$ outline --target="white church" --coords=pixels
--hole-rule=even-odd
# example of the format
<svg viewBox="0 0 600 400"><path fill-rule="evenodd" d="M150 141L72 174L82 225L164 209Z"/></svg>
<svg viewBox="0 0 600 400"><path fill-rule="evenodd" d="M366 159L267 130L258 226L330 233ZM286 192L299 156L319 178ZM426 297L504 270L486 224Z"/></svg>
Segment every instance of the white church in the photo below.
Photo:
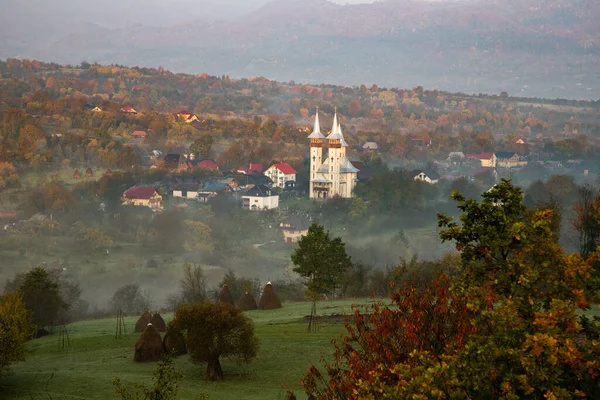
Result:
<svg viewBox="0 0 600 400"><path fill-rule="evenodd" d="M358 169L353 166L346 156L346 149L348 145L344 139L341 126L338 122L337 111L334 115L332 130L327 137L321 133L319 121L318 107L315 118L314 128L312 132L308 137L310 140L310 188L309 197L312 199L324 199L336 197L347 198L353 197L353 193L357 180ZM324 143L327 143L327 153L325 158L323 158Z"/></svg>

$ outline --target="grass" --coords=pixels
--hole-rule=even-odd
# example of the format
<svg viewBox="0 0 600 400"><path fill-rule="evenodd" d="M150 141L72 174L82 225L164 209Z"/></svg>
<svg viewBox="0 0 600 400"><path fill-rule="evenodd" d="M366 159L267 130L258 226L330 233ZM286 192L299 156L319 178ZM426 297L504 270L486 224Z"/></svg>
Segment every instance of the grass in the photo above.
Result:
<svg viewBox="0 0 600 400"><path fill-rule="evenodd" d="M116 319L103 319L77 322L68 326L70 346L64 349L59 348L57 334L28 342L27 360L14 365L9 374L0 381L0 393L3 400L26 399L105 399L115 398L112 380L117 376L126 384L141 382L149 384L154 363L134 363L133 358L133 346L139 335L130 334L120 339L115 339ZM339 336L343 331L343 324L339 322L321 322L318 333L308 333L304 317L310 313L310 303L284 303L283 308L278 310L247 312L248 316L253 320L261 345L258 356L252 363L240 365L224 360L222 364L225 374L225 381L209 382L203 380L205 365L193 365L186 356L175 359L175 365L185 376L180 385L179 399L196 399L202 393L208 394L210 399L283 399L287 388L293 388L299 397L304 396L298 385L311 365L319 365L321 356L332 354L331 339ZM366 304L368 300L319 302L318 307L320 315L332 315L350 311L351 303ZM127 317L125 323L131 331L138 317ZM165 320L169 321L173 315L165 315Z"/></svg>

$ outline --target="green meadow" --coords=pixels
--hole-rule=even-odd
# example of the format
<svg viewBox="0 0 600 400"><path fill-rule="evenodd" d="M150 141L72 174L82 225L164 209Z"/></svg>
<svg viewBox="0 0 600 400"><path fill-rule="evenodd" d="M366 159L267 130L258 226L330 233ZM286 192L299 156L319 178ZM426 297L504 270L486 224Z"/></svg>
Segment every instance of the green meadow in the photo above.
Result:
<svg viewBox="0 0 600 400"><path fill-rule="evenodd" d="M221 361L226 378L222 381L209 382L204 380L205 364L192 364L187 355L175 359L176 368L185 375L180 384L179 399L195 399L206 393L210 399L284 399L287 389L293 389L299 398L304 398L299 382L312 365L320 365L322 356L329 358L333 351L331 340L340 336L344 330L343 319L334 316L351 313L351 304L366 306L371 300L323 301L318 303L318 313L321 317L318 332L308 332L306 318L310 311L310 302L284 303L282 309L265 311L251 311L246 314L254 321L256 333L261 345L257 358L249 364L237 364L226 359ZM28 342L27 361L14 364L7 375L0 380L0 396L3 400L22 399L117 399L112 382L118 376L124 384L151 383L151 372L156 363L137 363L133 361L134 346L139 334L132 333L137 317L125 317L127 336L115 339L116 318L81 321L68 325L69 347L59 348L58 333ZM173 316L167 314L162 317L168 322Z"/></svg>

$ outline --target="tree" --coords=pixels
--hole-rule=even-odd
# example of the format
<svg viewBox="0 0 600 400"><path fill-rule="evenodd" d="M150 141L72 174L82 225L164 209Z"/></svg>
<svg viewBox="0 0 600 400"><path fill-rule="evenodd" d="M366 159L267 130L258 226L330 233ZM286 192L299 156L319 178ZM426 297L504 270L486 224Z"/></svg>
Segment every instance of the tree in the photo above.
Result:
<svg viewBox="0 0 600 400"><path fill-rule="evenodd" d="M127 284L117 289L111 298L110 302L112 309L116 311L120 310L127 314L135 314L150 310L151 302L149 298L141 289L138 284Z"/></svg>
<svg viewBox="0 0 600 400"><path fill-rule="evenodd" d="M19 152L22 158L28 161L32 159L35 153L36 147L36 142L43 138L42 134L37 126L31 124L27 124L19 130L18 146Z"/></svg>
<svg viewBox="0 0 600 400"><path fill-rule="evenodd" d="M67 309L68 305L64 302L60 294L60 289L58 283L53 280L47 270L42 267L36 267L24 275L22 283L19 289L22 295L25 306L31 313L31 320L39 329L47 326L51 326L55 325L57 315L61 309Z"/></svg>
<svg viewBox="0 0 600 400"><path fill-rule="evenodd" d="M315 299L319 296L332 292L339 284L347 272L352 266L351 258L346 254L345 245L339 237L332 239L329 234L322 225L312 224L309 228L308 233L299 240L298 246L291 255L291 259L296 267L292 270L308 280L306 285L310 295Z"/></svg>
<svg viewBox="0 0 600 400"><path fill-rule="evenodd" d="M13 362L24 360L25 354L25 343L32 335L34 331L33 327L30 322L30 314L23 302L22 294L19 292L6 294L0 298L0 377L2 376L2 372Z"/></svg>
<svg viewBox="0 0 600 400"><path fill-rule="evenodd" d="M179 280L180 293L169 296L167 302L171 309L176 310L182 305L201 304L207 300L207 279L200 265L194 265L189 263L185 263L183 277Z"/></svg>
<svg viewBox="0 0 600 400"><path fill-rule="evenodd" d="M351 100L348 105L348 111L350 115L354 117L358 116L361 110L361 105L359 101L357 100Z"/></svg>
<svg viewBox="0 0 600 400"><path fill-rule="evenodd" d="M212 150L212 146L214 141L212 135L204 135L199 138L195 140L190 146L190 151L194 153L198 159L208 159L210 156Z"/></svg>
<svg viewBox="0 0 600 400"><path fill-rule="evenodd" d="M219 360L224 357L232 358L239 362L250 362L256 355L260 344L254 333L254 327L252 321L239 310L228 304L207 302L209 303L184 306L175 312L174 327L186 333L186 343L193 362L207 362L207 368L205 376L206 380L222 379L224 374Z"/></svg>
<svg viewBox="0 0 600 400"><path fill-rule="evenodd" d="M411 286L401 288L393 297L395 308L375 304L367 314L356 310L346 328L348 332L337 343L333 362L326 365L326 378L314 366L304 381L310 398L530 398L597 398L600 394L597 378L600 368L597 340L600 330L597 319L593 324L583 312L589 309L589 296L597 300L598 281L591 277L591 262L576 255L566 255L554 239L552 210L546 209L531 213L523 206L521 190L505 180L484 195L481 202L465 198L458 193L452 194L462 212L459 223L444 215L438 215L441 239L454 241L460 254L459 273L453 282L441 274L422 292Z"/></svg>
<svg viewBox="0 0 600 400"><path fill-rule="evenodd" d="M572 224L578 236L579 252L582 257L588 257L595 252L600 240L600 195L595 189L588 185L578 188L578 197L577 202L574 207L575 211L575 215L572 221Z"/></svg>

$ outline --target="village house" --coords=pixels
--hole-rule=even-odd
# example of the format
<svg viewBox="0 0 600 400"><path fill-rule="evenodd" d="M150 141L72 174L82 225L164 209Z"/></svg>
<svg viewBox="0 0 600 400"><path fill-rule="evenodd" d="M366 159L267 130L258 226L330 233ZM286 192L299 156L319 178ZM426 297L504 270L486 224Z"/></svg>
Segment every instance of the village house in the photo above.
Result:
<svg viewBox="0 0 600 400"><path fill-rule="evenodd" d="M186 158L182 154L178 153L167 153L163 159L165 167L170 170L182 172L180 171L187 171L188 167Z"/></svg>
<svg viewBox="0 0 600 400"><path fill-rule="evenodd" d="M445 161L454 166L461 165L465 158L465 154L462 152L450 152L446 160Z"/></svg>
<svg viewBox="0 0 600 400"><path fill-rule="evenodd" d="M198 195L198 199L200 202L207 203L210 198L215 197L221 194L229 194L233 192L233 190L227 183L221 182L214 180L210 180L205 183L200 189Z"/></svg>
<svg viewBox="0 0 600 400"><path fill-rule="evenodd" d="M0 228L4 229L5 230L7 229L18 221L17 214L16 212L0 212Z"/></svg>
<svg viewBox="0 0 600 400"><path fill-rule="evenodd" d="M410 141L418 146L424 146L428 147L432 144L432 140L429 138L411 138Z"/></svg>
<svg viewBox="0 0 600 400"><path fill-rule="evenodd" d="M147 137L147 133L146 131L136 130L138 131L134 131L131 136L136 139L146 139Z"/></svg>
<svg viewBox="0 0 600 400"><path fill-rule="evenodd" d="M247 166L242 166L238 168L236 172L238 173L245 174L262 173L263 169L262 164L253 163L249 163L249 165Z"/></svg>
<svg viewBox="0 0 600 400"><path fill-rule="evenodd" d="M121 108L121 112L129 114L135 114L138 112L131 106L125 106Z"/></svg>
<svg viewBox="0 0 600 400"><path fill-rule="evenodd" d="M483 152L478 154L465 154L465 158L475 165L472 165L475 167L496 167L496 157L494 153L490 152Z"/></svg>
<svg viewBox="0 0 600 400"><path fill-rule="evenodd" d="M527 143L526 139L522 138L518 138L515 142L515 144L518 144L522 145L527 144Z"/></svg>
<svg viewBox="0 0 600 400"><path fill-rule="evenodd" d="M238 180L232 177L226 177L219 179L217 182L225 184L235 191L236 189L237 191L240 185L240 184Z"/></svg>
<svg viewBox="0 0 600 400"><path fill-rule="evenodd" d="M123 193L122 202L123 205L131 205L148 207L155 211L163 209L163 198L156 188L152 187L140 187L134 186Z"/></svg>
<svg viewBox="0 0 600 400"><path fill-rule="evenodd" d="M195 121L198 121L199 119L196 114L191 113L186 110L182 110L175 114L176 119L177 119L186 123L191 123Z"/></svg>
<svg viewBox="0 0 600 400"><path fill-rule="evenodd" d="M377 151L378 149L378 144L375 142L365 142L363 146L362 147L363 151L367 151L368 152L373 151Z"/></svg>
<svg viewBox="0 0 600 400"><path fill-rule="evenodd" d="M278 208L279 202L279 196L270 188L264 185L256 185L241 196L242 200L242 208L254 211L258 211Z"/></svg>
<svg viewBox="0 0 600 400"><path fill-rule="evenodd" d="M95 112L102 112L102 109L99 107L97 106L95 107L90 111Z"/></svg>
<svg viewBox="0 0 600 400"><path fill-rule="evenodd" d="M521 162L518 154L514 152L495 152L496 163L496 167L513 168L522 165L527 163L525 162Z"/></svg>
<svg viewBox="0 0 600 400"><path fill-rule="evenodd" d="M418 180L432 184L435 184L439 182L440 176L437 172L431 169L424 169L420 170L414 170L413 173L413 178L414 180Z"/></svg>
<svg viewBox="0 0 600 400"><path fill-rule="evenodd" d="M265 175L269 177L273 181L275 185L281 188L285 188L285 183L289 181L296 181L296 170L292 166L285 162L281 162L273 165L265 171Z"/></svg>
<svg viewBox="0 0 600 400"><path fill-rule="evenodd" d="M181 198L191 200L197 200L200 192L200 185L196 183L185 183L177 185L173 188L172 193L173 198Z"/></svg>
<svg viewBox="0 0 600 400"><path fill-rule="evenodd" d="M306 218L302 216L296 215L291 215L283 221L279 225L282 230L285 243L293 243L297 242L303 236L308 234L308 230L311 224L311 222Z"/></svg>

